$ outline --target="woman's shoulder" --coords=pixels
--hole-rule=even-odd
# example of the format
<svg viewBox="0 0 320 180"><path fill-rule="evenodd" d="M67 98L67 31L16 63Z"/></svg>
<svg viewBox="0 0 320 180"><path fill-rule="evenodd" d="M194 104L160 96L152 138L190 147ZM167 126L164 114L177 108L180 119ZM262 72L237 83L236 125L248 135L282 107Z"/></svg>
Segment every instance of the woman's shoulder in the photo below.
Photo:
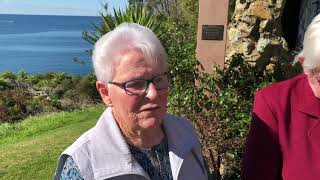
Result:
<svg viewBox="0 0 320 180"><path fill-rule="evenodd" d="M167 113L165 116L165 123L169 123L172 126L176 126L183 127L189 129L193 129L193 127L190 120L184 117L172 115L172 114Z"/></svg>
<svg viewBox="0 0 320 180"><path fill-rule="evenodd" d="M165 128L167 134L170 134L172 137L176 137L182 139L180 140L187 139L191 141L198 141L198 139L194 128L190 120L186 118L172 115L170 114L166 114L164 120L163 124Z"/></svg>
<svg viewBox="0 0 320 180"><path fill-rule="evenodd" d="M276 97L285 94L289 94L296 90L300 90L300 89L307 80L307 78L305 74L303 73L300 74L295 76L286 80L285 80L278 82L272 84L257 91L256 94L261 94L268 97Z"/></svg>
<svg viewBox="0 0 320 180"><path fill-rule="evenodd" d="M76 140L67 148L65 150L63 153L63 154L67 154L67 155L71 156L79 151L83 151L87 149L88 147L89 142L90 144L90 132L93 130L91 129L90 129L84 133Z"/></svg>
<svg viewBox="0 0 320 180"><path fill-rule="evenodd" d="M93 130L91 129L84 133L74 142L67 148L62 153L59 158L58 165L56 171L55 178L53 179L60 179L60 178L56 176L59 176L59 174L63 173L63 169L65 169L64 175L73 174L78 175L77 174L75 170L74 165L76 165L76 167L80 168L87 167L84 169L88 170L84 173L86 174L78 173L85 177L89 177L87 171L91 170L91 165L89 159L89 150L90 136L90 132ZM65 176L67 180L69 176ZM79 158L83 160L79 161ZM74 175L70 176L74 177Z"/></svg>
<svg viewBox="0 0 320 180"><path fill-rule="evenodd" d="M66 154L71 155L80 151L82 151L86 152L92 142L92 140L95 138L93 137L97 130L97 128L101 127L105 121L105 119L110 119L111 110L108 108L107 108L100 117L95 126L85 132L78 137L78 139L73 142L64 152Z"/></svg>

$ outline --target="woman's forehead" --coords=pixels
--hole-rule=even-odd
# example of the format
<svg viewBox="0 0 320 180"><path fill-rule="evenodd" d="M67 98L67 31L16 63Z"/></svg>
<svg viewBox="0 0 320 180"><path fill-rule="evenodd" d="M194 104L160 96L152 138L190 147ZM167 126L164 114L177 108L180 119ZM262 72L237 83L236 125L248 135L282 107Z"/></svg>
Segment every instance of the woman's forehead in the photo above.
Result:
<svg viewBox="0 0 320 180"><path fill-rule="evenodd" d="M133 53L128 53L125 55L123 57L115 66L114 73L115 74L114 79L129 80L136 78L146 78L151 77L155 75L160 74L167 70L161 61L152 60L145 57L144 57L142 53L138 52L131 52Z"/></svg>
<svg viewBox="0 0 320 180"><path fill-rule="evenodd" d="M162 67L164 66L163 61L144 56L140 51L134 50L132 51L130 51L124 55L120 57L119 56L118 63L116 63L117 68L126 68L124 69L133 68L137 68L146 67L155 68Z"/></svg>

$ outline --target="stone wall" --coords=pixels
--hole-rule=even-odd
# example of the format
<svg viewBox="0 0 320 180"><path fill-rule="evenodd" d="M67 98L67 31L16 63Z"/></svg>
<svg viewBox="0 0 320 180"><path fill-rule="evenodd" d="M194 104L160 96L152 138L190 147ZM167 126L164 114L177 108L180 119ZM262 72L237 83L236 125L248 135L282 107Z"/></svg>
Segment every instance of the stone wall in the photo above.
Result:
<svg viewBox="0 0 320 180"><path fill-rule="evenodd" d="M226 57L226 63L239 55L243 57L247 61L257 66L257 68L261 70L270 69L275 69L283 64L287 64L293 59L290 55L287 43L283 36L281 21L281 15L285 4L285 0L237 0L236 3L234 14L231 21L228 26L228 37Z"/></svg>

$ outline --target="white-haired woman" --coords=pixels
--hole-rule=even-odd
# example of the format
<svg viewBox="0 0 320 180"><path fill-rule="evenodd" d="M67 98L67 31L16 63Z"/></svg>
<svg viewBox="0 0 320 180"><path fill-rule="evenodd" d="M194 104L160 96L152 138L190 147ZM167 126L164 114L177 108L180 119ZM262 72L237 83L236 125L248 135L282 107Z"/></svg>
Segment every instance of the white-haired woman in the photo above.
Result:
<svg viewBox="0 0 320 180"><path fill-rule="evenodd" d="M55 179L88 179L141 180L149 179L156 180L198 180L207 179L207 174L204 165L199 141L194 130L188 120L170 115L166 113L168 90L168 75L166 63L167 55L159 40L152 31L145 27L131 23L124 23L99 39L95 46L93 54L93 63L97 78L96 86L104 103L108 106L94 127L85 133L69 147L60 156L56 172Z"/></svg>
<svg viewBox="0 0 320 180"><path fill-rule="evenodd" d="M297 57L304 69L304 73L285 81L271 85L257 92L255 97L252 122L248 136L242 163L242 171L241 176L243 180L320 180L320 15L317 15L308 27L304 37L303 46L303 50Z"/></svg>

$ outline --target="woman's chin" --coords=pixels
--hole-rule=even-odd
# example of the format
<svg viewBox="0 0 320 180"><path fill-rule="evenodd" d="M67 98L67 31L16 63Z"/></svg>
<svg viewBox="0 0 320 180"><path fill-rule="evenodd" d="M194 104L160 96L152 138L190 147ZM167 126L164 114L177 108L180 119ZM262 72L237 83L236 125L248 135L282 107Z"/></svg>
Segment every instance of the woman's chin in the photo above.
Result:
<svg viewBox="0 0 320 180"><path fill-rule="evenodd" d="M155 128L160 127L162 122L162 120L157 118L146 118L148 119L144 119L141 123L141 125L144 129Z"/></svg>

